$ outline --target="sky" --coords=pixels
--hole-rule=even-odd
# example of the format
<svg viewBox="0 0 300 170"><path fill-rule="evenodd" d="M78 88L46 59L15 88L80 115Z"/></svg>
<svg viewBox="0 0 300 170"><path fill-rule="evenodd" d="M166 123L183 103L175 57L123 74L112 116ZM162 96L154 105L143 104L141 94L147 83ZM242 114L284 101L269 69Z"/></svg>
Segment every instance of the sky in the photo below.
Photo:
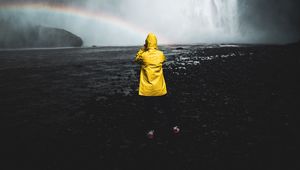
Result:
<svg viewBox="0 0 300 170"><path fill-rule="evenodd" d="M286 43L299 41L300 37L300 4L299 0L184 0L85 0L10 0L0 0L0 20L9 21L14 24L20 29L29 24L61 28L65 29L79 36L83 39L85 46L96 45L138 45L143 43L147 33L150 32L157 34L160 44L225 43ZM47 10L42 10L34 8L24 8L20 7L16 9L2 8L3 4L11 4L14 3L35 3L58 4L67 7L79 9L82 13L92 15L98 15L98 17L88 17L77 13L73 14Z"/></svg>

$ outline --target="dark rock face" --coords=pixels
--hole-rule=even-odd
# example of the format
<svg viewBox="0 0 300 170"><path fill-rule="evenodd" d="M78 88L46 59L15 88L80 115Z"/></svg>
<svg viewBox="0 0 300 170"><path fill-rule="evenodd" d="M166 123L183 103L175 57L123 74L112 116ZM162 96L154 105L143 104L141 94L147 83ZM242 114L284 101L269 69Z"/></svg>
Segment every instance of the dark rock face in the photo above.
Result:
<svg viewBox="0 0 300 170"><path fill-rule="evenodd" d="M82 46L83 42L81 38L65 30L61 29L38 26L37 28L39 35L37 41L37 45L40 45L46 47L69 47L67 46L74 47L78 47Z"/></svg>
<svg viewBox="0 0 300 170"><path fill-rule="evenodd" d="M81 47L83 43L81 38L67 31L62 29L46 27L42 26L29 26L21 27L11 24L1 23L0 32L0 48L28 48L51 47Z"/></svg>

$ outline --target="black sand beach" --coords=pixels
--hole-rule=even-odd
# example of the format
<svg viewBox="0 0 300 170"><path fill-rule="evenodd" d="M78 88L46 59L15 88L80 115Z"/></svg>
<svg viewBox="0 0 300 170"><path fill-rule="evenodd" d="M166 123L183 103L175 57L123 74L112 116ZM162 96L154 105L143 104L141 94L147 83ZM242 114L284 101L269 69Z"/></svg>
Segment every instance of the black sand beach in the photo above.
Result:
<svg viewBox="0 0 300 170"><path fill-rule="evenodd" d="M0 51L0 95L1 157L3 170L16 169L61 170L72 169L110 169L114 170L131 169L163 169L244 170L253 170L296 169L299 164L296 150L298 146L296 117L299 112L300 62L300 44L282 46L250 45L239 46L215 45L181 46L161 47L167 57L164 69L168 90L169 112L180 118L181 134L175 137L169 133L165 113L159 112L161 119L157 122L160 128L154 140L148 140L145 136L143 114L147 114L143 107L146 103L137 95L139 66L132 62L138 47L77 48L73 49Z"/></svg>

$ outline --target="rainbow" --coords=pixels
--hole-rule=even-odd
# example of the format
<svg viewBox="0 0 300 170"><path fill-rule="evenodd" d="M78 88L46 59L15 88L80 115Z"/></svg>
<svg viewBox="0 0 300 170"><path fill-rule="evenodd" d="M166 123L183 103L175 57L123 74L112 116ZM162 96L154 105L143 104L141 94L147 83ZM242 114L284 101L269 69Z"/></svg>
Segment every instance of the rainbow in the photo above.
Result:
<svg viewBox="0 0 300 170"><path fill-rule="evenodd" d="M106 24L114 26L139 35L141 38L145 38L149 31L130 22L118 17L112 15L107 13L96 11L91 11L86 9L73 6L67 6L62 4L44 3L7 3L1 4L0 2L0 10L31 10L33 11L38 10L46 12L54 12L59 14L76 16L79 17L89 19ZM160 41L166 44L172 42L167 39L168 38L163 37L160 35L159 37Z"/></svg>

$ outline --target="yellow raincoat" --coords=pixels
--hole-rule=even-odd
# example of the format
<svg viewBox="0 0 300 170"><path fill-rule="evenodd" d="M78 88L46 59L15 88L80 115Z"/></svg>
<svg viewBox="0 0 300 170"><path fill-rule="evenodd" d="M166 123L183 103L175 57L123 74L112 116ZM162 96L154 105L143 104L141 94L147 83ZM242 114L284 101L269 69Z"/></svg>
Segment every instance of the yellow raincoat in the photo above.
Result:
<svg viewBox="0 0 300 170"><path fill-rule="evenodd" d="M141 64L140 78L139 89L139 95L144 96L162 96L166 94L167 92L166 85L163 73L163 69L162 67L163 63L166 59L162 51L159 51L157 45L157 40L156 36L152 33L150 33L147 37L144 47L140 49L136 55L135 60L137 62Z"/></svg>

